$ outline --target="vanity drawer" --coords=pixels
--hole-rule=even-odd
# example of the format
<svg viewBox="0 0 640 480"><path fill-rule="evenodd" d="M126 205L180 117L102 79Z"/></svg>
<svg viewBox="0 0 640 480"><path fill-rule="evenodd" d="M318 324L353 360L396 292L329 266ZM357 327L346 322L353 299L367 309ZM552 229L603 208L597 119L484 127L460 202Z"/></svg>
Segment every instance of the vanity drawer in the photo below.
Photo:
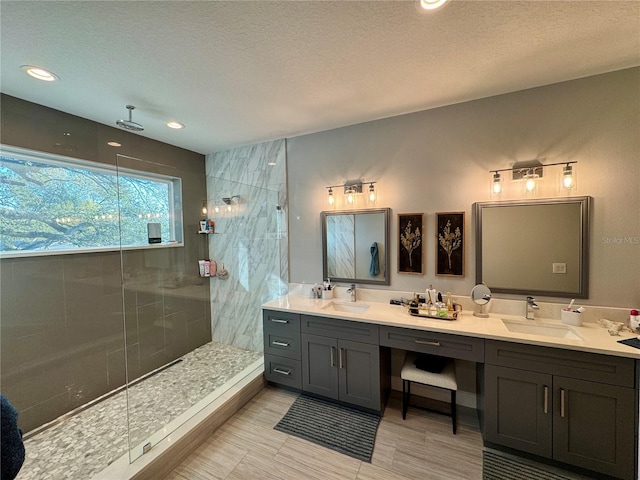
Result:
<svg viewBox="0 0 640 480"><path fill-rule="evenodd" d="M491 340L486 340L486 363L496 365L578 379L633 388L635 386L634 359L550 347L546 347Z"/></svg>
<svg viewBox="0 0 640 480"><path fill-rule="evenodd" d="M300 332L300 315L296 313L281 312L277 311L263 310L263 326L265 333L273 328L284 329L293 332Z"/></svg>
<svg viewBox="0 0 640 480"><path fill-rule="evenodd" d="M301 332L322 336L342 339L377 345L379 342L379 327L365 322L361 322L303 315L301 317Z"/></svg>
<svg viewBox="0 0 640 480"><path fill-rule="evenodd" d="M432 332L396 327L380 326L380 345L404 350L431 354L477 362L484 362L484 339Z"/></svg>
<svg viewBox="0 0 640 480"><path fill-rule="evenodd" d="M265 377L267 381L298 389L302 389L302 375L301 362L299 361L267 354L264 355L265 363Z"/></svg>
<svg viewBox="0 0 640 480"><path fill-rule="evenodd" d="M264 350L265 354L270 354L297 360L301 360L301 342L300 333L295 331L291 331L287 329L276 328L264 329Z"/></svg>

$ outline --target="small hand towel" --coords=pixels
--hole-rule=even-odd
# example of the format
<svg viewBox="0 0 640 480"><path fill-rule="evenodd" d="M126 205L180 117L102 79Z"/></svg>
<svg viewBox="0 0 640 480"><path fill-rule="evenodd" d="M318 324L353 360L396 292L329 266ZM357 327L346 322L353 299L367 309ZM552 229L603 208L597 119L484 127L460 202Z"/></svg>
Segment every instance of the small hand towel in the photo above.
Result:
<svg viewBox="0 0 640 480"><path fill-rule="evenodd" d="M370 248L371 254L370 272L370 276L376 276L380 273L378 245L377 242L373 242Z"/></svg>

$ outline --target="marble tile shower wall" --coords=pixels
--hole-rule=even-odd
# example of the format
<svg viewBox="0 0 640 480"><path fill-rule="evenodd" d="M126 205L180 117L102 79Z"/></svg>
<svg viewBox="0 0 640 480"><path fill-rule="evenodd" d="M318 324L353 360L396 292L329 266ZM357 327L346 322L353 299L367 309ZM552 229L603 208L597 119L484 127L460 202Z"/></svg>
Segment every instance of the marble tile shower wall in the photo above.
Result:
<svg viewBox="0 0 640 480"><path fill-rule="evenodd" d="M222 197L238 196L239 200L230 213L222 207L219 214L213 214L216 234L208 237L210 258L218 263L218 270L223 266L229 271L228 279L210 278L212 329L213 340L220 342L257 351L262 351L262 333L261 304L286 293L288 289L288 245L286 167L286 140L278 140L229 150L208 155L206 159L207 185L207 195L209 206L222 205Z"/></svg>

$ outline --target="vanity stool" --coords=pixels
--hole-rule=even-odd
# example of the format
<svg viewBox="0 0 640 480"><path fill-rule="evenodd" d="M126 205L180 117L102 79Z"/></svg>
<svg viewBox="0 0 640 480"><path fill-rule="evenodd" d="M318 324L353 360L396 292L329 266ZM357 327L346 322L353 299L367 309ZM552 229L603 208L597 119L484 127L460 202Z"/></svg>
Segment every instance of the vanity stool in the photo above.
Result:
<svg viewBox="0 0 640 480"><path fill-rule="evenodd" d="M449 390L451 395L451 399L450 414L445 414L452 417L453 434L456 434L457 423L456 416L456 400L457 384L455 368L455 363L453 359L445 359L445 364L441 371L437 373L424 370L417 368L414 362L419 354L407 351L401 372L402 383L403 387L402 398L402 415L403 421L406 417L406 412L409 405L411 383L416 383L438 388ZM444 413L437 410L425 409L439 413Z"/></svg>

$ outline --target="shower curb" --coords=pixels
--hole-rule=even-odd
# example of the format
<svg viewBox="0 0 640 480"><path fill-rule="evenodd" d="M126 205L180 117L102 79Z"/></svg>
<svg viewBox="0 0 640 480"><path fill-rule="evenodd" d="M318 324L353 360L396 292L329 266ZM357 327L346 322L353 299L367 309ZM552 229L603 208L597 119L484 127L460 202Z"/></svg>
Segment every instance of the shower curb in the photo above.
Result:
<svg viewBox="0 0 640 480"><path fill-rule="evenodd" d="M158 480L164 478L168 475L220 427L265 387L264 368L262 364L241 382L233 387L210 405L197 414L169 436L156 445L147 453L133 463L129 463L128 454L124 455L110 466L92 477L92 480L112 480L116 478L123 480Z"/></svg>

